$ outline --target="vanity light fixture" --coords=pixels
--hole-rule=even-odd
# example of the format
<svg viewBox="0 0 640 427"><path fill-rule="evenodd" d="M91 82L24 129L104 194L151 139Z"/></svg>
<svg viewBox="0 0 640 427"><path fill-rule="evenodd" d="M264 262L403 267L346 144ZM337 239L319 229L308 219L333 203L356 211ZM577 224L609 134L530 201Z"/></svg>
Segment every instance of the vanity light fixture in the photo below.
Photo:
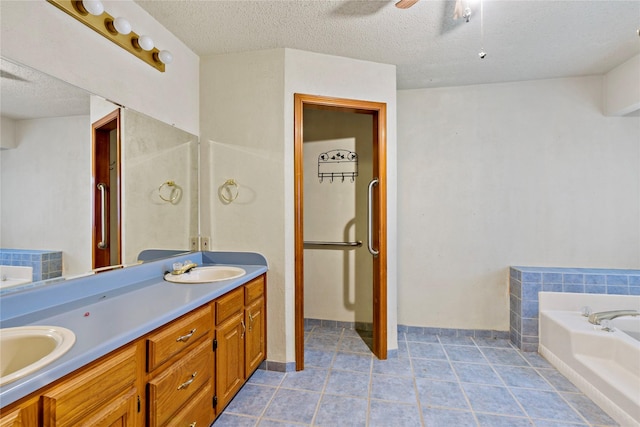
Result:
<svg viewBox="0 0 640 427"><path fill-rule="evenodd" d="M132 31L132 27L128 20L122 17L115 18L105 12L101 0L46 0L50 3L76 19L158 70L164 73L166 64L172 63L173 57L172 53L165 50L161 51L155 47L152 38L146 35L139 35Z"/></svg>

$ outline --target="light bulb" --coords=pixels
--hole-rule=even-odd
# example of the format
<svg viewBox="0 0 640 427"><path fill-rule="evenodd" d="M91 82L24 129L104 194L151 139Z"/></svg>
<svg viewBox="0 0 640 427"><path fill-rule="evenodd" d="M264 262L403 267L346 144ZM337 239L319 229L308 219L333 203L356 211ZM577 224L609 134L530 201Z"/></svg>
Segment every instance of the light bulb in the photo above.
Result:
<svg viewBox="0 0 640 427"><path fill-rule="evenodd" d="M154 42L153 41L149 36L143 35L138 38L138 44L143 50L148 51L152 50L154 46Z"/></svg>
<svg viewBox="0 0 640 427"><path fill-rule="evenodd" d="M158 58L162 63L166 64L170 64L173 60L173 56L171 52L167 50L163 50L158 53Z"/></svg>
<svg viewBox="0 0 640 427"><path fill-rule="evenodd" d="M92 15L97 16L101 16L104 12L104 7L101 1L99 0L82 0L82 5L86 11Z"/></svg>
<svg viewBox="0 0 640 427"><path fill-rule="evenodd" d="M126 35L130 33L132 29L131 25L128 20L122 17L118 17L113 20L113 25L117 32L121 34Z"/></svg>

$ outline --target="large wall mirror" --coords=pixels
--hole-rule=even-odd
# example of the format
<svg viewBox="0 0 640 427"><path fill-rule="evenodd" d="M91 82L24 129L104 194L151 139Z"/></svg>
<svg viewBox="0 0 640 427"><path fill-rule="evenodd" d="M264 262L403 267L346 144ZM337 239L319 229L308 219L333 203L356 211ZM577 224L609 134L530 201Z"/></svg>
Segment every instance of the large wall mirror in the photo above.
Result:
<svg viewBox="0 0 640 427"><path fill-rule="evenodd" d="M190 250L191 237L198 236L198 137L177 128L121 106L5 58L0 58L0 101L2 124L0 159L0 265L28 265L31 252L51 253L62 252L58 266L52 256L51 270L59 268L64 278L93 272L104 265L97 260L96 247L101 245L110 258L105 265L135 265L139 253L146 249ZM31 284L0 288L0 294L35 286ZM57 281L40 271L34 271L34 278ZM101 154L100 144L111 148ZM109 183L99 187L103 180Z"/></svg>

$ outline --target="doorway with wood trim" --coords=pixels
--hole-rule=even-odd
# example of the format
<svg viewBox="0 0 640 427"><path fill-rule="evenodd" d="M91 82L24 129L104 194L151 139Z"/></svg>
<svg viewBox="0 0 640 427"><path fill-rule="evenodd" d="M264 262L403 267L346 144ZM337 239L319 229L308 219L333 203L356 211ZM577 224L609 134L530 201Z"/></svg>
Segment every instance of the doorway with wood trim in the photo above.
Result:
<svg viewBox="0 0 640 427"><path fill-rule="evenodd" d="M92 269L98 269L121 264L121 177L120 154L121 135L120 128L120 110L118 109L92 124L92 180L93 192L92 251Z"/></svg>
<svg viewBox="0 0 640 427"><path fill-rule="evenodd" d="M357 153L345 146L330 153L325 152L318 156L313 156L318 163L313 166L313 172L320 181L366 180L362 183L366 192L366 206L353 211L366 216L367 235L363 239L370 254L370 278L365 285L371 287L368 289L373 340L371 348L374 355L381 359L387 359L387 292L386 193L387 184L386 173L386 104L375 102L298 94L294 94L294 165L295 177L294 181L295 199L295 350L296 370L304 370L305 293L304 295L305 244L325 248L332 246L344 251L344 246L359 246L359 239L350 239L350 228L358 225L352 220L344 229L344 241L310 241L306 238L304 225L305 219L305 176L310 170L309 158L305 160L303 147L305 140L304 123L306 110L308 118L318 111L342 113L364 115L370 128L370 146L366 147L370 154L366 176L360 173ZM337 158L342 161L330 163Z"/></svg>

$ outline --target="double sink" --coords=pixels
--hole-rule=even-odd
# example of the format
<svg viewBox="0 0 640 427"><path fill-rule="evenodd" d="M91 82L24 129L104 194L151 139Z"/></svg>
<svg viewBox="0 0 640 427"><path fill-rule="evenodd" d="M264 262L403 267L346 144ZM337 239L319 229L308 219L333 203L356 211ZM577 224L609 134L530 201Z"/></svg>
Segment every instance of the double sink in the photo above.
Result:
<svg viewBox="0 0 640 427"><path fill-rule="evenodd" d="M0 329L0 386L13 382L39 370L58 359L70 350L76 339L74 332L66 328L55 326L22 326L18 327ZM188 272L181 274L168 273L164 275L165 280L173 283L192 284L207 283L238 278L246 274L245 270L241 268L228 266L205 266L194 268Z"/></svg>

